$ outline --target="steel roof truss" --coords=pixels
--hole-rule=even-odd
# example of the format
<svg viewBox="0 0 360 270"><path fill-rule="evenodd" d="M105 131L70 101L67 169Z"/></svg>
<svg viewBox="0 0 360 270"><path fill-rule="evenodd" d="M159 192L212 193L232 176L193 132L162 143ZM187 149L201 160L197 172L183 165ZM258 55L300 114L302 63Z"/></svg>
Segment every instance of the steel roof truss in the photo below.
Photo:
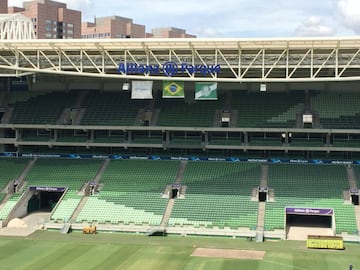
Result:
<svg viewBox="0 0 360 270"><path fill-rule="evenodd" d="M99 74L102 74L103 72L101 70L92 59L85 50L81 50L82 54L86 56L85 57L89 60L93 67L97 70ZM83 59L81 59L81 63L83 64Z"/></svg>
<svg viewBox="0 0 360 270"><path fill-rule="evenodd" d="M253 59L252 60L247 66L243 73L242 72L241 79L243 79L249 70L257 60L258 60L259 56L263 54L263 50L265 49L260 49Z"/></svg>
<svg viewBox="0 0 360 270"><path fill-rule="evenodd" d="M343 69L339 72L338 77L342 77L342 76L344 73L353 62L359 54L360 53L360 49L359 49L355 52L357 53L354 53L350 60L347 62Z"/></svg>
<svg viewBox="0 0 360 270"><path fill-rule="evenodd" d="M322 70L326 63L328 63L328 62L335 53L337 50L338 49L333 49L329 55L328 55L326 59L320 66L313 75L312 73L311 76L312 78L316 78L321 70Z"/></svg>
<svg viewBox="0 0 360 270"><path fill-rule="evenodd" d="M263 77L264 78L268 78L268 77L275 67L277 66L281 59L283 59L285 55L286 55L288 50L286 49L284 49L281 54L280 54L276 60L266 73ZM263 68L265 68L264 66Z"/></svg>
<svg viewBox="0 0 360 270"><path fill-rule="evenodd" d="M290 73L289 72L288 79L291 78L304 61L309 55L312 50L313 49L308 49L306 53L305 53L301 59L296 65Z"/></svg>

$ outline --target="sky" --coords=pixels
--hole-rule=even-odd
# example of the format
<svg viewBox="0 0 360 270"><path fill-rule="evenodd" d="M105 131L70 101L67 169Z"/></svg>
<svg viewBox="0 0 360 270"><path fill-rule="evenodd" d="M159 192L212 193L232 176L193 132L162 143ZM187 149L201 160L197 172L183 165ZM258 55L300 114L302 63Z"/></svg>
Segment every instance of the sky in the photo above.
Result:
<svg viewBox="0 0 360 270"><path fill-rule="evenodd" d="M167 0L56 0L67 4L68 8L82 11L82 21L94 21L94 17L117 16L132 18L134 23L145 25L148 33L151 29L161 27L176 27L186 29L187 33L194 34L200 37L258 38L315 37L329 37L333 36L346 37L360 35L360 0L196 0L185 0L179 1ZM17 6L22 7L23 0L8 0L10 6Z"/></svg>

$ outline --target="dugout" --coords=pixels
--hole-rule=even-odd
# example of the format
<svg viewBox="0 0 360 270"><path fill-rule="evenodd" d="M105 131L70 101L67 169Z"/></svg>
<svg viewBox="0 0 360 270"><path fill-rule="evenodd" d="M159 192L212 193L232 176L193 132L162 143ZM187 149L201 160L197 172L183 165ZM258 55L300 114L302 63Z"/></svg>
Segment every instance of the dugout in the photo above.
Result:
<svg viewBox="0 0 360 270"><path fill-rule="evenodd" d="M39 211L51 212L54 208L63 195L66 189L67 188L61 187L46 187L32 186L28 188L31 193L31 197L28 201L27 208L27 214L34 212Z"/></svg>
<svg viewBox="0 0 360 270"><path fill-rule="evenodd" d="M285 227L287 231L287 238L289 238L289 232L298 230L301 232L303 232L307 230L312 232L316 231L322 234L329 235L335 235L336 229L334 210L329 208L313 208L291 207L286 207L284 211L285 211Z"/></svg>
<svg viewBox="0 0 360 270"><path fill-rule="evenodd" d="M46 212L52 212L57 204L61 199L65 192L66 192L67 188L63 187L57 187L35 186L31 186L27 189L26 189L18 200L12 211L9 214L6 219L2 220L0 227L6 226L9 221L15 218L22 218L34 212L39 212L37 211Z"/></svg>

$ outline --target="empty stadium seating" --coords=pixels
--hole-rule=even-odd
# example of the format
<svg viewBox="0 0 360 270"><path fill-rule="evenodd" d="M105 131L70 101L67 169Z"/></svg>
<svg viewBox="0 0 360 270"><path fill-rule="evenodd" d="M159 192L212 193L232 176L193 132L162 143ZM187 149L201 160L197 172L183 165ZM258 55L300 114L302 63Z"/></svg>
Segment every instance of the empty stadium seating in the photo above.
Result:
<svg viewBox="0 0 360 270"><path fill-rule="evenodd" d="M12 210L18 201L22 194L12 194L8 201L7 201L1 209L0 212L0 220L3 220L7 218L9 214Z"/></svg>
<svg viewBox="0 0 360 270"><path fill-rule="evenodd" d="M320 128L342 129L347 128L360 128L360 95L353 93L310 93L308 103L303 92L289 93L258 93L231 91L227 99L221 95L217 101L196 101L189 99L164 99L158 94L154 100L131 100L129 92L84 91L56 92L38 92L12 93L6 100L14 109L10 122L14 124L55 124L65 108L69 108L78 101L81 92L82 98L78 105L85 110L80 125L95 125L132 126L140 124L138 117L140 111L150 107L157 113L154 125L164 127L215 127L217 114L226 104L232 112L236 111L236 127L247 128L296 128L299 115L308 106L319 118ZM251 191L260 184L260 164L254 163L188 162L181 184L187 186L185 197L176 199L169 221L168 226L242 227L254 229L257 224L258 203L250 200ZM179 162L132 160L111 161L100 181L100 193L90 197L77 217L77 222L92 222L120 224L144 224L157 225L161 223L168 200L160 197L167 185L173 183L180 166ZM289 205L299 207L328 207L335 209L336 232L357 233L354 206L343 204L342 192L350 187L344 167L338 166L291 164L270 164L268 184L275 192L275 201L266 203L265 230L284 229L285 207ZM100 167L102 161L81 160L39 159L26 177L27 186L61 186L69 189L51 216L52 221L68 221L83 198L76 193L84 184L92 179ZM167 137L171 147L204 147L207 141L202 133L178 130L165 138L162 130L135 132L129 135L126 130L97 130L92 133L85 130L76 131L63 129L57 132L56 137L45 129L38 131L22 131L18 139L24 142L85 142L108 143L156 144L161 146ZM269 136L265 133L260 132L247 135L241 131L236 130L225 134L220 132L208 135L209 145L281 147L283 143L280 139L281 133ZM353 139L342 135L331 137L329 142L323 134L309 136L305 132L292 135L289 147L323 147L329 145L340 147L359 147L358 138ZM26 165L27 161L19 159L1 159L0 165L2 169L0 176L0 189L4 188L9 181L16 178ZM21 194L14 194L0 212L4 219ZM78 153L94 153L103 149L88 149L76 147ZM358 186L360 186L360 169L354 166ZM73 149L64 147L66 153L72 153ZM36 146L25 147L31 152ZM0 200L6 195L0 193Z"/></svg>
<svg viewBox="0 0 360 270"><path fill-rule="evenodd" d="M77 222L96 222L101 223L124 224L128 225L130 223L138 225L148 224L149 225L160 225L165 208L167 204L167 199L161 198L159 194L134 192L128 193L122 193L117 193L103 194L100 196L94 196L90 197L81 212L77 218Z"/></svg>
<svg viewBox="0 0 360 270"><path fill-rule="evenodd" d="M231 106L233 110L237 110L238 119L237 124L238 127L296 127L296 113L304 111L304 95L301 93L293 93L289 94L279 93L246 93L233 91L232 93Z"/></svg>
<svg viewBox="0 0 360 270"><path fill-rule="evenodd" d="M262 163L238 162L217 162L187 161L181 183L186 187L186 193L176 199L167 225L172 227L219 228L247 228L253 230L257 227L258 202L251 199L254 189L260 185ZM136 160L111 160L100 178L100 192L88 197L75 222L160 226L169 200L162 196L167 186L175 182L181 165L180 161ZM350 204L344 204L343 191L349 188L346 167L342 165L308 164L268 164L268 187L274 191L274 200L266 201L265 222L265 230L285 229L285 207L334 208L336 233L357 234L354 206ZM83 197L77 192L84 183L93 179L103 161L99 160L71 159L38 159L26 177L27 185L68 187L66 193L53 211L50 219L54 222L69 222ZM23 159L0 159L0 164L3 169L0 175L1 179L15 178L24 168L29 160ZM4 203L0 211L0 220L5 220L22 194L12 194L8 201ZM358 182L360 168L354 166L355 177ZM4 198L5 192L0 195L0 201Z"/></svg>
<svg viewBox="0 0 360 270"><path fill-rule="evenodd" d="M62 187L66 187L73 191L77 191L81 188L84 183L92 180L100 167L102 161L98 160L91 160L55 159L38 159L35 164L26 177L28 187L29 186L39 186Z"/></svg>
<svg viewBox="0 0 360 270"><path fill-rule="evenodd" d="M245 227L253 229L256 227L257 219L258 203L251 201L251 192L254 187L258 186L260 179L260 164L242 163L208 162L189 162L185 170L182 184L187 186L185 199L176 199L174 206L169 222L170 226L181 225L187 225L212 227L214 226L223 227L227 226L232 228Z"/></svg>
<svg viewBox="0 0 360 270"><path fill-rule="evenodd" d="M275 201L266 203L265 224L266 230L280 229L284 229L285 221L285 207L305 207L332 208L335 212L336 233L347 232L353 234L357 232L354 209L354 205L344 205L343 198L343 191L349 189L349 184L346 172L345 167L341 165L277 164L269 165L268 183L269 187L274 188L275 196Z"/></svg>
<svg viewBox="0 0 360 270"><path fill-rule="evenodd" d="M10 122L16 124L55 124L59 118L62 112L65 108L70 107L75 102L75 98L77 94L75 91L67 93L65 92L45 92L36 94L32 94L32 97L28 98L28 95L22 94L26 96L24 98L21 94L19 98L24 101L16 100L15 104L11 104L14 108Z"/></svg>
<svg viewBox="0 0 360 270"><path fill-rule="evenodd" d="M20 175L22 171L26 166L26 164L30 161L26 159L0 159L0 166L1 170L0 177L0 191L4 190L3 189L9 181L14 180Z"/></svg>
<svg viewBox="0 0 360 270"><path fill-rule="evenodd" d="M323 128L360 128L360 109L358 105L360 101L360 95L357 93L329 93L325 93L313 94L310 99L311 103L312 110L319 113L320 123Z"/></svg>
<svg viewBox="0 0 360 270"><path fill-rule="evenodd" d="M127 224L132 223L140 225L142 224L159 225L167 205L167 199L161 196L167 185L174 182L180 164L179 162L165 161L135 160L111 161L101 178L101 183L102 187L98 195L90 197L81 212L77 218L77 222L100 222L98 223L110 222L115 224L120 223ZM103 212L101 209L107 209Z"/></svg>
<svg viewBox="0 0 360 270"><path fill-rule="evenodd" d="M258 203L250 200L249 196L233 195L229 195L187 194L185 198L176 200L172 214L168 224L171 226L182 225L192 225L196 227L202 226L209 227L216 226L220 228L229 227L235 229L241 227L245 227L255 229L257 222Z"/></svg>
<svg viewBox="0 0 360 270"><path fill-rule="evenodd" d="M7 190L3 190L10 181L17 179L25 168L29 160L25 159L6 159L2 158L0 161L0 203L2 202L6 195L8 191ZM4 206L0 209L0 220L5 219L10 212L12 210L21 194L13 194L8 201L4 202Z"/></svg>
<svg viewBox="0 0 360 270"><path fill-rule="evenodd" d="M137 117L138 110L146 108L149 101L145 100L130 100L130 92L106 92L92 91L87 94L85 99L81 105L82 107L86 108L85 113L81 121L81 124L86 125L108 125L121 126L119 125L130 126L135 125L136 115Z"/></svg>
<svg viewBox="0 0 360 270"><path fill-rule="evenodd" d="M55 124L63 110L75 104L80 93L85 93L85 97L80 106L86 109L85 113L81 120L81 124L88 125L135 125L136 118L139 110L148 108L150 102L146 100L130 100L130 92L104 92L94 91L82 92L78 91L62 92L14 92L7 103L14 108L10 122L16 124ZM237 111L237 127L296 127L296 114L304 112L304 93L249 93L238 91L231 91L231 109ZM210 127L214 125L215 111L224 108L224 98L220 95L217 101L194 101L188 104L182 99L164 99L158 96L155 101L155 109L159 109L160 113L156 124L160 126L187 126L194 127L199 126ZM357 105L360 100L360 96L356 93L347 93L343 94L333 93L318 93L310 95L310 103L311 111L319 114L321 127L326 128L360 128L360 110Z"/></svg>
<svg viewBox="0 0 360 270"><path fill-rule="evenodd" d="M51 216L51 220L56 221L61 220L59 221L67 222L69 221L73 213L77 207L80 202L82 197L72 190L68 190L67 192L60 202L55 210Z"/></svg>
<svg viewBox="0 0 360 270"><path fill-rule="evenodd" d="M157 125L162 126L180 126L197 127L195 126L204 127L210 127L214 126L215 113L217 109L222 109L223 104L222 99L209 101L197 101L190 104L186 103L181 99L157 99L157 108L161 110L158 118Z"/></svg>
<svg viewBox="0 0 360 270"><path fill-rule="evenodd" d="M355 177L356 184L359 189L360 187L360 166L356 165L358 166L353 166L353 169Z"/></svg>

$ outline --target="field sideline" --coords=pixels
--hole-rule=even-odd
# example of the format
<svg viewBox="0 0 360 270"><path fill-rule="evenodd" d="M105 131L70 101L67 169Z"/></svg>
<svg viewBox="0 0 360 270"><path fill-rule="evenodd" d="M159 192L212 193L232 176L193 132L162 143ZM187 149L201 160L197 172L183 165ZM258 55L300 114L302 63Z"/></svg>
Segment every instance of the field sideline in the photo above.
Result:
<svg viewBox="0 0 360 270"><path fill-rule="evenodd" d="M360 245L345 243L346 250L342 251L328 250L312 250L305 248L305 241L285 241L258 243L247 242L243 239L239 239L208 237L182 237L178 236L156 237L150 237L142 235L111 233L100 233L96 235L83 235L78 232L65 235L52 231L38 231L26 238L0 237L0 269L52 269L94 269L157 270L165 269L178 270L182 269L191 270L236 270L240 269L249 270L280 270L284 269L309 270L348 270L351 263L355 270L360 269ZM265 256L263 260L247 260L197 257L190 256L196 247L209 248L252 250L265 251Z"/></svg>

